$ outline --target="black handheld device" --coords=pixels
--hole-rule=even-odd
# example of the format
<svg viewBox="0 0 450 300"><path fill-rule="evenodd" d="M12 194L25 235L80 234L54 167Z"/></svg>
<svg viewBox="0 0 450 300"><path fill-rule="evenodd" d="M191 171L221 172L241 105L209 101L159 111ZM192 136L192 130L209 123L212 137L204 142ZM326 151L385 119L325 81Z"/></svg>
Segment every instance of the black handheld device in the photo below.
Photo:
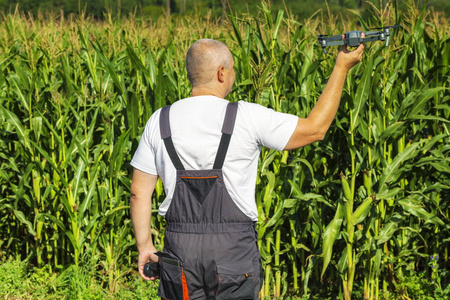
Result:
<svg viewBox="0 0 450 300"><path fill-rule="evenodd" d="M159 263L156 262L152 263L149 262L144 265L144 275L148 277L155 277L160 275L160 270Z"/></svg>
<svg viewBox="0 0 450 300"><path fill-rule="evenodd" d="M164 264L169 264L174 266L181 267L182 263L173 255L168 253L160 252L156 252L155 255L159 257L159 261ZM155 277L160 275L160 266L159 262L152 262L154 263L147 262L144 266L144 275L148 277Z"/></svg>

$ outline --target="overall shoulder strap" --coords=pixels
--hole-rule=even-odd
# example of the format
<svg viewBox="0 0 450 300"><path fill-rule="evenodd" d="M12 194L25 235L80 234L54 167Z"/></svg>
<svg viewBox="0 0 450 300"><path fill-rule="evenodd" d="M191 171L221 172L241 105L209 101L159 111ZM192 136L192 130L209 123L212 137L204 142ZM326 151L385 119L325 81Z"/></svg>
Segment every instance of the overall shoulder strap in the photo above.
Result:
<svg viewBox="0 0 450 300"><path fill-rule="evenodd" d="M184 167L175 149L172 139L171 135L171 131L169 119L170 105L162 108L160 114L160 133L165 145L166 149L173 164L177 170L184 170Z"/></svg>
<svg viewBox="0 0 450 300"><path fill-rule="evenodd" d="M233 132L237 113L238 105L237 101L234 103L228 103L225 117L222 129L222 135L217 154L215 160L214 164L213 169L222 169L228 148L230 142L231 136Z"/></svg>

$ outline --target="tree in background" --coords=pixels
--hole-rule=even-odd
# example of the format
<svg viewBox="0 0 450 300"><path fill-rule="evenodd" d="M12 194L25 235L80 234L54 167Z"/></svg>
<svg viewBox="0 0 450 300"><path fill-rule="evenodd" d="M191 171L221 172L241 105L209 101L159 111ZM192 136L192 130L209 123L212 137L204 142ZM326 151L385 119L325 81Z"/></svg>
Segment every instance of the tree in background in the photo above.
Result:
<svg viewBox="0 0 450 300"><path fill-rule="evenodd" d="M261 5L261 1L253 0L220 0L220 6L217 0L194 0L190 1L184 0L0 0L0 10L6 13L15 11L16 7L22 12L36 16L39 13L49 12L58 13L62 11L65 15L72 14L85 13L95 18L103 18L106 12L114 16L121 15L127 15L131 13L142 16L159 18L163 13L170 14L187 14L195 12L206 13L210 12L213 17L224 19L226 16L228 4L235 12L256 12ZM348 9L366 10L367 5L361 0L330 0L326 1L306 0L266 0L274 10L287 8L300 19L308 18L320 9L324 9L325 5L333 14L349 14ZM430 5L438 10L450 15L450 1L446 0L418 0L425 5ZM389 0L366 0L371 2L376 6L384 6ZM397 1L400 8L403 4L404 0L390 0Z"/></svg>
<svg viewBox="0 0 450 300"><path fill-rule="evenodd" d="M226 10L227 0L220 0L222 7L222 17L221 15L222 20L226 18Z"/></svg>

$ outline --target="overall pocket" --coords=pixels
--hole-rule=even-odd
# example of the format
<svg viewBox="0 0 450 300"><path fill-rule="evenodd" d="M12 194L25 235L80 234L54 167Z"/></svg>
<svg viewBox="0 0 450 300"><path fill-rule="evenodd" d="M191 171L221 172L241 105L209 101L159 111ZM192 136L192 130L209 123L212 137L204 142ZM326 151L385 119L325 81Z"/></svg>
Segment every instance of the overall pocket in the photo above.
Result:
<svg viewBox="0 0 450 300"><path fill-rule="evenodd" d="M161 264L160 271L160 280L158 292L158 296L165 299L170 300L189 300L186 278L185 277L184 271L182 266L173 265L172 263L166 263L163 258L160 263Z"/></svg>
<svg viewBox="0 0 450 300"><path fill-rule="evenodd" d="M248 262L229 262L217 264L217 269L218 287L216 295L216 299L221 300L245 300L254 299L255 289L255 282L253 265L252 260Z"/></svg>

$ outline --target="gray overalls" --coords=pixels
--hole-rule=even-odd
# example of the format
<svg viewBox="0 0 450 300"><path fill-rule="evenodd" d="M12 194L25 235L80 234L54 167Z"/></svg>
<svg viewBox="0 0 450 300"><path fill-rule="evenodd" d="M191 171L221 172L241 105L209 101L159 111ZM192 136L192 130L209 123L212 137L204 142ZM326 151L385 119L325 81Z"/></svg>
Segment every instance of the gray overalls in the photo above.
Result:
<svg viewBox="0 0 450 300"><path fill-rule="evenodd" d="M185 170L179 158L172 141L169 120L170 105L161 110L160 121L161 136L165 144L166 149L177 171L176 185L171 204L165 216L167 222L164 253L173 259L166 259L160 260L161 268L160 282L158 295L164 299L172 300L197 299L258 299L258 293L262 284L261 262L257 244L257 237L253 221L240 210L231 198L224 183L222 168L233 130L237 112L238 103L229 103L227 109L222 131L222 136L214 164L213 169L205 170Z"/></svg>

